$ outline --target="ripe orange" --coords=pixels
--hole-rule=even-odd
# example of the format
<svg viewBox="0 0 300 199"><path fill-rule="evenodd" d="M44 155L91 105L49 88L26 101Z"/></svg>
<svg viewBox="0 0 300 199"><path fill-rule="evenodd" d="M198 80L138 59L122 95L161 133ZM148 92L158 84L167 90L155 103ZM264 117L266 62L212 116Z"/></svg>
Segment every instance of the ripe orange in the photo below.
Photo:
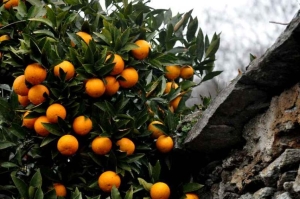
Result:
<svg viewBox="0 0 300 199"><path fill-rule="evenodd" d="M121 181L120 177L116 172L112 171L105 171L99 176L98 180L98 184L101 190L105 192L111 192L112 187L115 186L117 188L119 188Z"/></svg>
<svg viewBox="0 0 300 199"><path fill-rule="evenodd" d="M88 43L92 40L92 36L89 34L85 32L81 31L80 31L75 34L82 38L85 42L86 44L90 44ZM76 45L72 42L71 41L71 46L73 47Z"/></svg>
<svg viewBox="0 0 300 199"><path fill-rule="evenodd" d="M75 73L75 69L74 65L70 62L65 60L65 61L62 62L55 66L54 67L54 75L58 77L60 77L60 68L66 73L65 80L68 80L74 77Z"/></svg>
<svg viewBox="0 0 300 199"><path fill-rule="evenodd" d="M152 136L153 138L157 138L162 135L164 135L164 132L162 130L155 126L155 124L159 124L163 125L163 123L159 121L152 121L148 126L148 130L152 132Z"/></svg>
<svg viewBox="0 0 300 199"><path fill-rule="evenodd" d="M59 152L63 155L67 156L74 155L77 151L79 147L79 143L76 137L72 136L74 135L64 135L61 137L59 139L57 143L57 148Z"/></svg>
<svg viewBox="0 0 300 199"><path fill-rule="evenodd" d="M18 102L24 107L26 107L30 102L27 95L25 96L17 95L18 97Z"/></svg>
<svg viewBox="0 0 300 199"><path fill-rule="evenodd" d="M114 54L114 59L112 63L115 63L113 70L110 73L110 75L117 75L121 73L124 69L125 65L124 61L120 55L116 54ZM112 55L108 55L106 58L107 61L111 56Z"/></svg>
<svg viewBox="0 0 300 199"><path fill-rule="evenodd" d="M34 123L34 129L37 134L41 136L45 137L50 133L43 125L43 123L50 123L47 117L43 115L39 117L38 117Z"/></svg>
<svg viewBox="0 0 300 199"><path fill-rule="evenodd" d="M182 97L180 96L177 97L170 102L169 104L170 106L173 110L174 112L176 110L180 102Z"/></svg>
<svg viewBox="0 0 300 199"><path fill-rule="evenodd" d="M98 136L99 137L94 138L94 140L93 140L91 145L93 152L99 155L104 155L106 154L111 150L112 146L112 140L111 142L110 138L106 137L102 137Z"/></svg>
<svg viewBox="0 0 300 199"><path fill-rule="evenodd" d="M186 193L185 195L185 199L199 199L199 197L194 193Z"/></svg>
<svg viewBox="0 0 300 199"><path fill-rule="evenodd" d="M18 6L19 2L19 0L3 0L5 10L6 9L10 9L10 8Z"/></svg>
<svg viewBox="0 0 300 199"><path fill-rule="evenodd" d="M138 40L134 43L140 47L132 50L131 49L132 56L137 59L140 60L142 60L148 57L151 46L150 45L146 40Z"/></svg>
<svg viewBox="0 0 300 199"><path fill-rule="evenodd" d="M30 83L32 85L36 85L41 83L46 79L47 73L46 69L43 67L38 63L32 63L34 64L29 64L25 69L24 73L26 81Z"/></svg>
<svg viewBox="0 0 300 199"><path fill-rule="evenodd" d="M171 66L166 66L165 71L166 69L165 77L169 80L171 81L174 80L178 78L180 74L180 66L176 65L169 65Z"/></svg>
<svg viewBox="0 0 300 199"><path fill-rule="evenodd" d="M63 184L59 183L54 183L53 186L55 190L56 194L56 196L61 197L65 197L67 195L67 191L65 186Z"/></svg>
<svg viewBox="0 0 300 199"><path fill-rule="evenodd" d="M194 73L194 71L193 67L189 66L183 66L180 71L180 77L184 79L191 79L189 78L193 77Z"/></svg>
<svg viewBox="0 0 300 199"><path fill-rule="evenodd" d="M52 104L48 107L46 111L46 115L48 119L51 123L57 123L58 121L58 117L62 118L60 119L64 119L66 118L66 114L67 114L66 110L64 106L58 103L53 103L55 104Z"/></svg>
<svg viewBox="0 0 300 199"><path fill-rule="evenodd" d="M134 153L135 149L135 144L130 139L126 138L122 138L116 142L116 145L119 146L120 150L127 153L127 155L130 155Z"/></svg>
<svg viewBox="0 0 300 199"><path fill-rule="evenodd" d="M160 136L159 136L156 142L156 146L158 150L159 151L163 153L167 153L171 151L173 148L174 144L173 140L170 136L162 135Z"/></svg>
<svg viewBox="0 0 300 199"><path fill-rule="evenodd" d="M132 67L127 67L129 68L125 68L120 75L123 77L119 79L118 78L119 83L122 88L130 88L134 86L138 81L138 72Z"/></svg>
<svg viewBox="0 0 300 199"><path fill-rule="evenodd" d="M5 41L10 39L9 35L4 35L0 36L0 42Z"/></svg>
<svg viewBox="0 0 300 199"><path fill-rule="evenodd" d="M92 121L91 119L82 115L77 117L73 120L73 122L72 127L75 133L82 136L88 134L91 130L93 126Z"/></svg>
<svg viewBox="0 0 300 199"><path fill-rule="evenodd" d="M119 83L114 76L106 76L105 79L105 93L103 94L110 96L114 95L115 94L116 94L119 89L120 85Z"/></svg>
<svg viewBox="0 0 300 199"><path fill-rule="evenodd" d="M28 94L28 98L31 103L35 105L37 105L44 102L47 98L49 95L49 91L47 87L41 84L37 84L39 85L35 85L29 89Z"/></svg>
<svg viewBox="0 0 300 199"><path fill-rule="evenodd" d="M19 95L24 96L28 95L29 89L26 84L25 75L21 75L17 77L16 77L13 83L13 86L12 87L14 92Z"/></svg>
<svg viewBox="0 0 300 199"><path fill-rule="evenodd" d="M174 82L167 82L166 85L166 89L165 87L164 93L169 93L171 90L171 88L175 89L178 88L178 84Z"/></svg>
<svg viewBox="0 0 300 199"><path fill-rule="evenodd" d="M170 192L171 194L169 186L165 183L163 182L158 182L154 184L153 184L150 189L150 193L151 199L168 199L170 196Z"/></svg>
<svg viewBox="0 0 300 199"><path fill-rule="evenodd" d="M26 118L26 117L30 112L31 111L26 111L23 115L22 122L22 126L24 126L30 129L33 129L34 128L34 124L37 119L37 117L35 118Z"/></svg>
<svg viewBox="0 0 300 199"><path fill-rule="evenodd" d="M102 80L98 78L91 78L87 80L85 86L85 91L90 97L97 98L103 95L105 91L105 86Z"/></svg>

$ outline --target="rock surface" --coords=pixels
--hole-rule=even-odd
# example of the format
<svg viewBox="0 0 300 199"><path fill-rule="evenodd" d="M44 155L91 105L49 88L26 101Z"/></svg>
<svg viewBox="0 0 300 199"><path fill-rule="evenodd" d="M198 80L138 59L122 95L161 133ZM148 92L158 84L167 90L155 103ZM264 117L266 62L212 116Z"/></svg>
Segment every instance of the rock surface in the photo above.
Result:
<svg viewBox="0 0 300 199"><path fill-rule="evenodd" d="M269 48L263 56L254 60L249 66L247 71L238 77L224 90L218 95L207 109L203 112L202 116L190 131L185 141L185 146L194 153L194 159L202 159L199 177L205 186L199 193L201 198L214 199L222 199L226 198L235 199L300 199L300 18L294 18L273 46Z"/></svg>

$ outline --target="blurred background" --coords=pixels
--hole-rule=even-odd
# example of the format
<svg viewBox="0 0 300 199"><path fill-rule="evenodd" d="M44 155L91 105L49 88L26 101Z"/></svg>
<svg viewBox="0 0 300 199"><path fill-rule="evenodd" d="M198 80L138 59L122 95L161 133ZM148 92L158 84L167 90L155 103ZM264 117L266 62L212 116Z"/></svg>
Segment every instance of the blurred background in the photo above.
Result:
<svg viewBox="0 0 300 199"><path fill-rule="evenodd" d="M187 101L187 105L199 104L200 100L200 95L205 96L210 96L215 97L217 93L228 85L238 74L238 69L244 71L250 60L250 53L258 57L262 55L276 40L288 25L283 25L278 23L288 24L299 10L299 0L228 0L224 1L220 0L201 1L189 0L150 0L148 6L158 9L171 9L174 15L187 12L193 9L192 16L198 18L200 26L205 34L211 38L214 33L221 33L221 39L219 51L216 56L215 69L224 71L215 79L204 83L194 89L191 98Z"/></svg>

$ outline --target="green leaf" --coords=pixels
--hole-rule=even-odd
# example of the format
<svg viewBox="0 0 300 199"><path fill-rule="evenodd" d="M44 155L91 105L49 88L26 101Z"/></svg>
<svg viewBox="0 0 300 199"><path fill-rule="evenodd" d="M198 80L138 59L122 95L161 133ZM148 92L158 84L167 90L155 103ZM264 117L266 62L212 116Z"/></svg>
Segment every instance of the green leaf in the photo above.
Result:
<svg viewBox="0 0 300 199"><path fill-rule="evenodd" d="M40 187L36 190L35 194L34 199L39 199L44 198L44 194L41 187Z"/></svg>
<svg viewBox="0 0 300 199"><path fill-rule="evenodd" d="M42 177L39 169L37 169L36 173L33 175L30 181L30 186L37 188L41 188L42 184Z"/></svg>
<svg viewBox="0 0 300 199"><path fill-rule="evenodd" d="M119 191L118 190L114 184L111 191L111 198L114 199L122 199L122 198Z"/></svg>
<svg viewBox="0 0 300 199"><path fill-rule="evenodd" d="M125 196L124 199L133 199L133 188L131 185L128 191L127 191Z"/></svg>
<svg viewBox="0 0 300 199"><path fill-rule="evenodd" d="M66 3L72 5L77 5L81 3L79 0L65 0Z"/></svg>
<svg viewBox="0 0 300 199"><path fill-rule="evenodd" d="M150 191L151 188L153 184L151 183L149 183L142 178L138 178L138 180L139 184L143 186L143 187L146 191Z"/></svg>
<svg viewBox="0 0 300 199"><path fill-rule="evenodd" d="M203 79L200 81L203 82L209 80L222 73L222 71L214 71L212 72L211 72L205 75Z"/></svg>
<svg viewBox="0 0 300 199"><path fill-rule="evenodd" d="M220 39L218 36L216 39L211 42L207 49L205 53L206 54L206 58L214 56L218 49L220 44Z"/></svg>
<svg viewBox="0 0 300 199"><path fill-rule="evenodd" d="M14 171L11 173L11 177L16 187L17 188L19 193L20 193L21 197L26 198L28 198L29 197L28 192L28 187L24 181L17 177L16 176L16 171Z"/></svg>
<svg viewBox="0 0 300 199"><path fill-rule="evenodd" d="M57 199L56 193L55 189L51 189L51 190L45 193L44 195L44 199Z"/></svg>
<svg viewBox="0 0 300 199"><path fill-rule="evenodd" d="M100 166L102 166L102 164L99 158L99 156L98 156L93 153L89 152L88 154L93 161Z"/></svg>
<svg viewBox="0 0 300 199"><path fill-rule="evenodd" d="M201 61L204 53L205 48L204 43L204 38L203 33L201 28L199 28L198 34L196 38L196 56L199 61Z"/></svg>
<svg viewBox="0 0 300 199"><path fill-rule="evenodd" d="M143 153L139 154L133 154L129 156L128 157L127 163L128 162L129 163L137 161L146 155Z"/></svg>
<svg viewBox="0 0 300 199"><path fill-rule="evenodd" d="M55 38L54 34L50 31L48 30L42 29L44 30L37 30L32 33L42 35L48 36L54 38Z"/></svg>
<svg viewBox="0 0 300 199"><path fill-rule="evenodd" d="M82 196L81 192L79 191L78 187L76 187L74 192L71 193L71 197L69 198L76 199L83 199Z"/></svg>
<svg viewBox="0 0 300 199"><path fill-rule="evenodd" d="M0 141L0 150L8 148L14 146L16 146L16 143L11 142L7 141Z"/></svg>
<svg viewBox="0 0 300 199"><path fill-rule="evenodd" d="M159 181L161 169L160 161L158 159L155 165L152 169L152 177L153 183Z"/></svg>
<svg viewBox="0 0 300 199"><path fill-rule="evenodd" d="M46 129L47 130L52 134L54 135L61 136L65 134L63 130L64 129L62 129L57 125L59 124L51 123L42 123L43 125Z"/></svg>
<svg viewBox="0 0 300 199"><path fill-rule="evenodd" d="M14 135L18 137L20 139L24 139L27 133L26 132L24 128L23 128L18 124L13 123L11 127L9 128L9 132Z"/></svg>
<svg viewBox="0 0 300 199"><path fill-rule="evenodd" d="M53 136L49 135L45 137L42 141L40 145L40 147L46 146L47 145L53 141L56 140L56 137L51 137Z"/></svg>
<svg viewBox="0 0 300 199"><path fill-rule="evenodd" d="M13 168L20 167L16 164L11 162L2 162L1 165L1 167L6 168Z"/></svg>
<svg viewBox="0 0 300 199"><path fill-rule="evenodd" d="M34 21L44 23L46 25L52 28L53 29L54 29L53 24L49 19L43 18L31 18L27 20Z"/></svg>
<svg viewBox="0 0 300 199"><path fill-rule="evenodd" d="M42 2L39 0L25 0L28 2L32 5L36 6L40 8L43 7Z"/></svg>
<svg viewBox="0 0 300 199"><path fill-rule="evenodd" d="M197 183L187 183L189 184L184 184L183 187L183 192L186 193L193 192L198 190L202 188L204 185Z"/></svg>
<svg viewBox="0 0 300 199"><path fill-rule="evenodd" d="M252 62L255 58L256 60L256 56L250 53L250 62Z"/></svg>
<svg viewBox="0 0 300 199"><path fill-rule="evenodd" d="M188 89L193 87L197 85L195 82L187 80L185 80L179 83L179 84L182 90L188 90Z"/></svg>
<svg viewBox="0 0 300 199"><path fill-rule="evenodd" d="M124 46L127 42L128 44L128 40L130 35L130 30L132 29L128 28L121 34L120 41L121 39L121 46Z"/></svg>
<svg viewBox="0 0 300 199"><path fill-rule="evenodd" d="M52 28L53 26L55 30L57 27L56 16L57 18L55 11L54 13L53 9L48 6L46 6L47 14L46 12L46 16L47 18L45 19L49 19L49 20L52 24Z"/></svg>

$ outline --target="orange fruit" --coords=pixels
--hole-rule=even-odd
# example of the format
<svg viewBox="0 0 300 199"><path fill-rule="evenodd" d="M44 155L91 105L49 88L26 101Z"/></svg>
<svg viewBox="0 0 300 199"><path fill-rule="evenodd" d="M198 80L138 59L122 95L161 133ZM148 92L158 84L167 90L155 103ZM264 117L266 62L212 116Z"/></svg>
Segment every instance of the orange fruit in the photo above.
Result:
<svg viewBox="0 0 300 199"><path fill-rule="evenodd" d="M104 83L101 79L97 78L91 78L87 80L85 86L85 91L90 97L97 98L103 95L105 91L105 87Z"/></svg>
<svg viewBox="0 0 300 199"><path fill-rule="evenodd" d="M135 149L135 144L130 139L126 138L122 138L116 142L116 145L119 146L120 150L127 153L127 155L130 155L134 153Z"/></svg>
<svg viewBox="0 0 300 199"><path fill-rule="evenodd" d="M192 78L194 74L194 70L193 67L189 66L183 66L180 70L180 77L184 79L188 79Z"/></svg>
<svg viewBox="0 0 300 199"><path fill-rule="evenodd" d="M171 151L173 148L174 144L173 140L170 136L162 135L160 136L159 136L156 142L156 146L158 150L159 151L163 153L167 153Z"/></svg>
<svg viewBox="0 0 300 199"><path fill-rule="evenodd" d="M59 139L57 143L57 148L59 152L63 155L67 156L74 155L77 151L79 147L79 143L76 137L72 136L74 135L64 135L61 137Z"/></svg>
<svg viewBox="0 0 300 199"><path fill-rule="evenodd" d="M31 111L26 111L23 115L22 122L22 126L24 126L30 129L33 129L34 128L34 124L38 117L34 118L26 118L26 117L30 112Z"/></svg>
<svg viewBox="0 0 300 199"><path fill-rule="evenodd" d="M57 123L58 121L58 117L62 118L60 119L64 119L66 118L66 114L67 114L66 110L64 106L58 103L53 103L55 104L51 104L47 109L46 112L46 116L51 123Z"/></svg>
<svg viewBox="0 0 300 199"><path fill-rule="evenodd" d="M180 96L177 97L171 101L170 102L169 104L170 106L173 110L174 112L176 110L180 102L182 97Z"/></svg>
<svg viewBox="0 0 300 199"><path fill-rule="evenodd" d="M30 102L27 95L25 96L17 95L18 97L18 102L24 107L26 107Z"/></svg>
<svg viewBox="0 0 300 199"><path fill-rule="evenodd" d="M138 48L131 50L131 53L133 57L139 60L142 60L148 57L151 46L150 45L146 40L138 40L134 43L138 46L139 46Z"/></svg>
<svg viewBox="0 0 300 199"><path fill-rule="evenodd" d="M148 126L148 130L152 132L152 136L153 138L157 138L162 135L164 135L164 132L162 130L155 126L155 124L159 124L163 125L163 123L159 121L152 121Z"/></svg>
<svg viewBox="0 0 300 199"><path fill-rule="evenodd" d="M10 8L18 6L19 2L19 0L3 0L5 10L6 9L10 9Z"/></svg>
<svg viewBox="0 0 300 199"><path fill-rule="evenodd" d="M80 31L75 34L82 38L85 42L86 44L90 44L88 43L92 40L92 36L89 34L85 32L81 31ZM75 45L71 40L71 46L74 47Z"/></svg>
<svg viewBox="0 0 300 199"><path fill-rule="evenodd" d="M114 54L114 61L113 59L112 63L115 63L113 70L110 73L110 75L117 75L121 73L124 69L125 65L124 61L120 55L116 54ZM106 58L107 61L111 56L112 55L108 55Z"/></svg>
<svg viewBox="0 0 300 199"><path fill-rule="evenodd" d="M119 79L118 80L118 81L121 87L124 88L130 88L134 86L138 81L138 72L132 67L127 67L129 68L125 68L120 75L123 77Z"/></svg>
<svg viewBox="0 0 300 199"><path fill-rule="evenodd" d="M39 85L35 85L29 89L28 94L28 98L31 103L35 105L37 105L44 102L47 98L49 95L49 91L47 87L41 84L37 84Z"/></svg>
<svg viewBox="0 0 300 199"><path fill-rule="evenodd" d="M5 41L10 39L9 35L4 35L0 36L0 42Z"/></svg>
<svg viewBox="0 0 300 199"><path fill-rule="evenodd" d="M106 154L111 150L112 146L112 140L111 142L110 138L106 137L102 137L98 136L99 137L94 138L94 140L93 140L91 145L92 149L93 152L99 155L104 155Z"/></svg>
<svg viewBox="0 0 300 199"><path fill-rule="evenodd" d="M199 199L199 197L194 193L186 193L185 195L185 199Z"/></svg>
<svg viewBox="0 0 300 199"><path fill-rule="evenodd" d="M171 194L169 186L166 183L162 182L157 182L153 184L150 189L150 193L151 199L168 199L170 196L170 192Z"/></svg>
<svg viewBox="0 0 300 199"><path fill-rule="evenodd" d="M56 194L56 196L61 197L65 197L67 195L67 191L65 186L63 184L59 183L54 183L53 186L55 190Z"/></svg>
<svg viewBox="0 0 300 199"><path fill-rule="evenodd" d="M17 77L16 77L13 83L13 86L12 87L14 92L19 95L23 96L27 96L29 91L29 89L26 84L25 75L21 75Z"/></svg>
<svg viewBox="0 0 300 199"><path fill-rule="evenodd" d="M103 94L110 96L114 95L115 94L116 94L119 89L120 85L119 83L114 76L107 76L103 79L105 79L105 93Z"/></svg>
<svg viewBox="0 0 300 199"><path fill-rule="evenodd" d="M32 63L34 64L29 64L25 69L24 73L26 81L30 83L31 85L35 85L40 84L46 79L47 73L46 69L43 67L38 63Z"/></svg>
<svg viewBox="0 0 300 199"><path fill-rule="evenodd" d="M116 172L112 171L105 171L99 176L98 180L98 184L101 190L105 192L111 192L112 187L115 186L117 188L119 188L121 181L120 177Z"/></svg>
<svg viewBox="0 0 300 199"><path fill-rule="evenodd" d="M181 70L180 66L176 65L169 65L171 66L166 66L165 71L166 69L165 77L169 80L171 81L177 79L180 75L180 70Z"/></svg>
<svg viewBox="0 0 300 199"><path fill-rule="evenodd" d="M58 77L60 77L60 69L61 69L66 73L65 80L68 80L74 77L75 73L75 69L74 65L70 62L65 60L66 61L63 61L55 66L54 67L54 75Z"/></svg>
<svg viewBox="0 0 300 199"><path fill-rule="evenodd" d="M43 116L38 117L34 123L34 129L37 134L44 137L48 135L50 132L44 127L43 123L50 123L48 119L45 115L41 115Z"/></svg>
<svg viewBox="0 0 300 199"><path fill-rule="evenodd" d="M164 93L169 93L171 90L171 88L175 89L178 88L178 84L174 82L167 82L166 85L166 89L165 87Z"/></svg>
<svg viewBox="0 0 300 199"><path fill-rule="evenodd" d="M73 120L73 122L72 127L75 133L79 135L83 135L81 136L88 134L91 130L93 126L92 121L91 119L82 115L77 117Z"/></svg>

